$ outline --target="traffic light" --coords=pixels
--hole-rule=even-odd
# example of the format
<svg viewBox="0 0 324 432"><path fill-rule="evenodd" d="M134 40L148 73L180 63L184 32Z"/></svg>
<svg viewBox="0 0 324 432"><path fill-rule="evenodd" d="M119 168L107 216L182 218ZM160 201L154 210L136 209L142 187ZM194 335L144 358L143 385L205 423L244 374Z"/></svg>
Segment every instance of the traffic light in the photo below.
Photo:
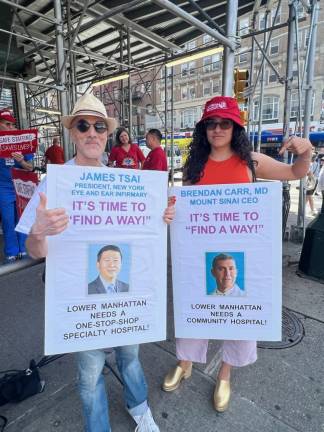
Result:
<svg viewBox="0 0 324 432"><path fill-rule="evenodd" d="M238 103L242 103L246 104L248 99L245 92L249 84L248 85L249 74L248 70L244 69L245 70L235 69L234 72L234 96L237 100Z"/></svg>
<svg viewBox="0 0 324 432"><path fill-rule="evenodd" d="M248 123L248 111L246 111L240 110L240 117L245 127Z"/></svg>

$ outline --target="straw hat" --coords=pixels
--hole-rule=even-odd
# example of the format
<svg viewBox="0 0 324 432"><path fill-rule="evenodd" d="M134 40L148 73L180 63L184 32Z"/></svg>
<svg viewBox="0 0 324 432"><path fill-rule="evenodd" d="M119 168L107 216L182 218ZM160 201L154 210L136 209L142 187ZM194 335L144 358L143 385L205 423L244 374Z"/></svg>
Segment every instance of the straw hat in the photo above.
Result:
<svg viewBox="0 0 324 432"><path fill-rule="evenodd" d="M71 115L65 116L61 116L61 120L63 124L67 129L71 129L71 125L74 118L78 116L88 115L95 116L100 118L104 121L107 126L108 130L108 134L110 134L114 131L117 126L117 120L108 117L105 107L101 101L92 94L85 94L77 100Z"/></svg>

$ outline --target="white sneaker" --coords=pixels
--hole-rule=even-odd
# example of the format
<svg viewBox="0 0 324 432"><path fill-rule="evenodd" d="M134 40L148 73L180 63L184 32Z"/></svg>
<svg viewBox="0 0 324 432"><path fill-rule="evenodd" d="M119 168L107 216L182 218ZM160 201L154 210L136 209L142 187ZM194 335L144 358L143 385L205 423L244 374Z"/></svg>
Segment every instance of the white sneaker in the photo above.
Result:
<svg viewBox="0 0 324 432"><path fill-rule="evenodd" d="M134 419L137 424L137 426L135 430L135 432L160 432L160 430L153 418L150 408L148 408L145 413L141 416L133 416Z"/></svg>

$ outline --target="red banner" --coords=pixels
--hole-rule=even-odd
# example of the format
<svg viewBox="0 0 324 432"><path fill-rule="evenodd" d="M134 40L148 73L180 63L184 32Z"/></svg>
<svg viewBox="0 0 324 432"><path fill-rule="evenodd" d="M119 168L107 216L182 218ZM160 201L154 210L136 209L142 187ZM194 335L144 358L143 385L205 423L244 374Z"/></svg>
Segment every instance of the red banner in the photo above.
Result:
<svg viewBox="0 0 324 432"><path fill-rule="evenodd" d="M20 130L0 131L0 158L4 158L11 157L13 152L19 152L23 154L30 154L36 152L37 147L38 129L30 129L28 130Z"/></svg>
<svg viewBox="0 0 324 432"><path fill-rule="evenodd" d="M36 173L27 171L22 169L12 168L12 177L15 189L16 197L16 206L19 219L21 215L34 192L37 186L38 182L38 177Z"/></svg>

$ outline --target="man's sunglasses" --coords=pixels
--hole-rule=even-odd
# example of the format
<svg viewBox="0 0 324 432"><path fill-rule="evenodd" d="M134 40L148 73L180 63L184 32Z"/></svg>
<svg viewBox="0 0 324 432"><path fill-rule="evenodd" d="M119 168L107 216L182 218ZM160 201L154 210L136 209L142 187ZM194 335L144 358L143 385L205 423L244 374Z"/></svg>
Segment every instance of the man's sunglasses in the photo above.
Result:
<svg viewBox="0 0 324 432"><path fill-rule="evenodd" d="M80 119L75 125L74 127L80 132L83 133L87 132L90 128L92 126L94 126L95 131L100 134L105 133L107 130L107 125L102 121L98 121L94 123L90 123L87 121L83 119Z"/></svg>
<svg viewBox="0 0 324 432"><path fill-rule="evenodd" d="M212 119L209 119L205 120L205 126L207 130L213 130L217 128L218 125L222 130L226 130L231 128L233 125L233 124L232 120L228 119L224 119L220 121L216 121Z"/></svg>

